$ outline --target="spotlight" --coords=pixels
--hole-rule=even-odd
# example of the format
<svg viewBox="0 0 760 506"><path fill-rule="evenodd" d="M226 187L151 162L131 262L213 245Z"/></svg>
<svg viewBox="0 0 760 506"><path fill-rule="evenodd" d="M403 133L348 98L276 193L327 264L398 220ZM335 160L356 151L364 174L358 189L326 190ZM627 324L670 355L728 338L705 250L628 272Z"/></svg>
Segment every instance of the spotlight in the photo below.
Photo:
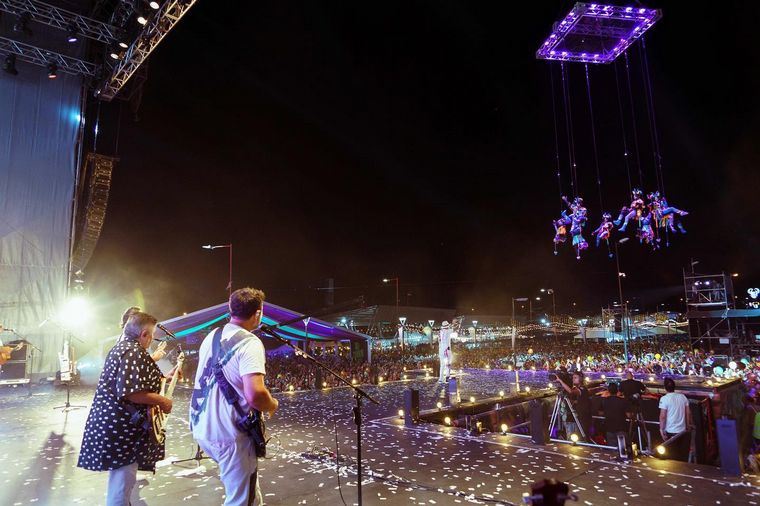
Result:
<svg viewBox="0 0 760 506"><path fill-rule="evenodd" d="M351 382L353 384L351 385L356 385L357 381L354 377Z"/></svg>
<svg viewBox="0 0 760 506"><path fill-rule="evenodd" d="M474 399L476 398L471 396L469 399L470 403L474 403L476 399Z"/></svg>
<svg viewBox="0 0 760 506"><path fill-rule="evenodd" d="M3 70L7 73L13 75L18 75L18 72L16 68L16 56L11 54L11 55L6 56L4 63Z"/></svg>
<svg viewBox="0 0 760 506"><path fill-rule="evenodd" d="M57 78L57 72L58 68L56 64L54 63L49 63L47 67L48 71L48 78L52 80ZM75 280L81 283L82 282L84 281L81 280Z"/></svg>
<svg viewBox="0 0 760 506"><path fill-rule="evenodd" d="M501 429L501 433L504 435L506 435L508 428L507 424L503 423L502 423L500 427Z"/></svg>
<svg viewBox="0 0 760 506"><path fill-rule="evenodd" d="M579 437L576 433L572 433L570 436L570 439L573 444L575 444L579 441Z"/></svg>
<svg viewBox="0 0 760 506"><path fill-rule="evenodd" d="M437 402L436 406L439 410L442 409L442 405L443 406L441 402Z"/></svg>
<svg viewBox="0 0 760 506"><path fill-rule="evenodd" d="M656 451L658 455L663 456L666 454L666 447L662 445L658 445L656 448Z"/></svg>
<svg viewBox="0 0 760 506"><path fill-rule="evenodd" d="M116 48L112 48L109 54L112 59L115 60L120 60L122 57L122 53L120 49Z"/></svg>
<svg viewBox="0 0 760 506"><path fill-rule="evenodd" d="M530 393L530 387L528 386L525 387L525 392L528 393Z"/></svg>
<svg viewBox="0 0 760 506"><path fill-rule="evenodd" d="M403 419L404 417L404 411L403 409L399 409L398 411L398 415L400 419Z"/></svg>
<svg viewBox="0 0 760 506"><path fill-rule="evenodd" d="M379 376L378 378L378 382L381 383L383 382L383 376Z"/></svg>
<svg viewBox="0 0 760 506"><path fill-rule="evenodd" d="M17 32L22 32L30 36L32 35L32 32L28 25L31 19L31 14L28 12L24 12L19 14L17 19L13 26L13 30Z"/></svg>
<svg viewBox="0 0 760 506"><path fill-rule="evenodd" d="M121 40L118 42L118 46L123 49L127 49L129 47L126 41L125 40Z"/></svg>
<svg viewBox="0 0 760 506"><path fill-rule="evenodd" d="M408 377L405 373L403 376L404 381L405 380L409 378Z"/></svg>
<svg viewBox="0 0 760 506"><path fill-rule="evenodd" d="M444 422L446 426L451 425L451 418L448 416L447 415L444 419Z"/></svg>
<svg viewBox="0 0 760 506"><path fill-rule="evenodd" d="M294 391L294 387L293 385L289 385L288 389L291 393L292 392Z"/></svg>
<svg viewBox="0 0 760 506"><path fill-rule="evenodd" d="M502 397L503 398L505 394L506 393L502 390L500 390L499 393L499 397Z"/></svg>
<svg viewBox="0 0 760 506"><path fill-rule="evenodd" d="M604 374L602 374L601 377L602 380L606 380L606 375Z"/></svg>
<svg viewBox="0 0 760 506"><path fill-rule="evenodd" d="M327 382L325 381L322 382L322 387L325 388L327 387Z"/></svg>
<svg viewBox="0 0 760 506"><path fill-rule="evenodd" d="M84 298L78 297L71 298L64 304L59 313L58 318L65 327L80 327L88 323L91 317L91 310L89 302Z"/></svg>
<svg viewBox="0 0 760 506"><path fill-rule="evenodd" d="M78 31L76 25L72 23L68 25L67 30L67 42L71 43L75 43L79 40L78 35Z"/></svg>
<svg viewBox="0 0 760 506"><path fill-rule="evenodd" d="M149 2L149 5L152 9L157 10L160 8L159 2L158 2L154 0Z"/></svg>
<svg viewBox="0 0 760 506"><path fill-rule="evenodd" d="M146 12L145 11L144 7L140 6L136 9L137 17L137 22L141 25L146 25L148 20L148 16Z"/></svg>

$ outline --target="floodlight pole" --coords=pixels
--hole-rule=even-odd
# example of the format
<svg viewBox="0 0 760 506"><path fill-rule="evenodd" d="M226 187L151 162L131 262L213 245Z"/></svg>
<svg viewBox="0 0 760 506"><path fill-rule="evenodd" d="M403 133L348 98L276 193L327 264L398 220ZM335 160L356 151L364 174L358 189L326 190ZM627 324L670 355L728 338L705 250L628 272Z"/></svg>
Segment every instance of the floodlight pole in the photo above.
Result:
<svg viewBox="0 0 760 506"><path fill-rule="evenodd" d="M626 330L623 337L625 360L626 368L629 364L628 345L628 340L630 329L629 322L627 322L628 311L627 304L625 306L623 302L622 285L622 280L623 274L620 270L620 262L619 258L618 245L630 240L626 237L615 242L615 253L617 273L619 293L619 304L623 311L623 322L626 326Z"/></svg>
<svg viewBox="0 0 760 506"><path fill-rule="evenodd" d="M229 251L229 267L228 284L227 288L228 292L228 296L231 296L232 288L232 267L233 243L222 245L203 245L201 248L211 250L223 248L227 248Z"/></svg>
<svg viewBox="0 0 760 506"><path fill-rule="evenodd" d="M383 281L384 283L388 283L391 281L395 282L395 297L396 295L395 302L395 318L399 318L399 277L397 276L393 278L384 278ZM403 355L404 347L404 338L402 332L401 341L401 349Z"/></svg>

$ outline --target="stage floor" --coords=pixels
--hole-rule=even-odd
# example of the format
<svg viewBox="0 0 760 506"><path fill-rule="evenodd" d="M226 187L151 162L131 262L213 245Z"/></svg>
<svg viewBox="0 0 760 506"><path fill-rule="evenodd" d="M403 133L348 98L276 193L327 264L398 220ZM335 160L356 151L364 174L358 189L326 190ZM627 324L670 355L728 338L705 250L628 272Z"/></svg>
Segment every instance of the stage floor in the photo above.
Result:
<svg viewBox="0 0 760 506"><path fill-rule="evenodd" d="M422 408L433 407L441 389L432 378L367 387L368 392L382 402L380 406L366 406L363 445L365 467L377 476L363 480L364 504L519 504L530 484L547 476L570 483L581 504L701 504L760 504L760 481L757 476L726 478L714 467L647 459L626 466L615 462L613 452L565 445L535 446L527 439L497 434L471 437L462 429L424 424L407 429L397 415L405 387L419 388ZM52 408L65 402L65 390L47 385L34 388L30 398L25 387L0 388L0 505L103 505L107 473L87 472L76 467L87 408L64 412ZM268 426L276 439L269 445L273 458L260 461L260 478L266 505L342 504L334 462L322 456L335 451L336 432L344 465L352 463L355 452L355 435L351 410L354 402L348 389L278 394L281 409ZM138 474L139 497L133 496L132 505L218 505L224 498L216 467L210 460L174 465L170 461L191 457L196 450L187 426L188 389L177 390L168 430L167 459L159 464L156 475ZM500 390L509 390L503 375L468 369L460 386L465 395L493 395ZM353 467L340 467L340 481L345 504L356 504L356 478ZM72 404L90 405L93 387L72 388Z"/></svg>

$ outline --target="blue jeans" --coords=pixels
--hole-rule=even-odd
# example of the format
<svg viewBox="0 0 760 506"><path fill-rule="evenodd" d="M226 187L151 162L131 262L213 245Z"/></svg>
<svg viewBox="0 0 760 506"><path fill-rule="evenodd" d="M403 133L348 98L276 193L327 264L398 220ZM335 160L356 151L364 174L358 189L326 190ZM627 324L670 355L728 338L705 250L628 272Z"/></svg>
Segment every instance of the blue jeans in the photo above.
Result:
<svg viewBox="0 0 760 506"><path fill-rule="evenodd" d="M131 464L109 471L106 502L106 506L129 506L131 493L136 483L136 478L138 467L138 462Z"/></svg>

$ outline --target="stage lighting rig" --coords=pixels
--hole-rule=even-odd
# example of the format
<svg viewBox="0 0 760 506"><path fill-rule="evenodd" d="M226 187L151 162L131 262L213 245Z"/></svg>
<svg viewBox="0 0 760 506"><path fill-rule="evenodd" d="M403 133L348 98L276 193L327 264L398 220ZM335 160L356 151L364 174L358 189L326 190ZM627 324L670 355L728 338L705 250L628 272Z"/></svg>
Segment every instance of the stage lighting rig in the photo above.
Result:
<svg viewBox="0 0 760 506"><path fill-rule="evenodd" d="M49 63L56 63L60 72L75 75L82 75L91 77L95 77L97 72L96 64L58 53L46 50L27 44L0 36L0 53L6 53L13 57L13 64L10 68L15 69L15 62L17 57L23 61L47 68ZM17 75L8 68L8 60L7 57L5 71Z"/></svg>
<svg viewBox="0 0 760 506"><path fill-rule="evenodd" d="M13 75L18 75L18 71L16 68L16 56L12 54L6 56L4 62L3 70L7 73Z"/></svg>
<svg viewBox="0 0 760 506"><path fill-rule="evenodd" d="M163 39L195 4L198 0L167 0L147 20L137 37L126 50L123 59L115 63L110 73L95 90L95 96L106 101L112 100L126 84L131 77L146 60Z"/></svg>
<svg viewBox="0 0 760 506"><path fill-rule="evenodd" d="M31 30L28 25L31 19L31 14L28 12L21 12L18 16L16 21L13 26L13 31L23 33L30 36L33 34Z"/></svg>
<svg viewBox="0 0 760 506"><path fill-rule="evenodd" d="M67 42L72 43L76 43L79 39L78 34L78 30L75 24L72 23L68 26L67 31Z"/></svg>
<svg viewBox="0 0 760 506"><path fill-rule="evenodd" d="M67 41L76 42L71 40L72 29L76 32L77 40L82 36L102 43L109 44L117 40L118 29L113 25L35 0L0 0L0 11L12 14L22 13L14 26L14 30L17 24L23 31L24 23L19 24L23 15L26 24L33 22L46 25L67 32ZM120 2L121 5L130 2Z"/></svg>
<svg viewBox="0 0 760 506"><path fill-rule="evenodd" d="M48 79L56 79L57 77L58 66L54 63L49 63L47 68L48 70Z"/></svg>

